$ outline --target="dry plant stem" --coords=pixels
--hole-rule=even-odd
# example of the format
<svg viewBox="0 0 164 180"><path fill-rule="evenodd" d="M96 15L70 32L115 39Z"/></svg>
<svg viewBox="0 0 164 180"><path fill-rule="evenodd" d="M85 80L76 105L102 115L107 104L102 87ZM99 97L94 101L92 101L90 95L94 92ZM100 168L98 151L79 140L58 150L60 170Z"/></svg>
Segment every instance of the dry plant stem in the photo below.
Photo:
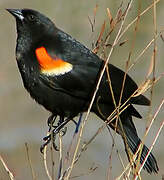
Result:
<svg viewBox="0 0 164 180"><path fill-rule="evenodd" d="M76 159L77 152L79 148L80 143L83 132L84 127L88 118L92 106L98 90L100 85L101 80L105 71L107 64L108 66L109 60L116 44L116 41L117 43L119 37L124 23L127 15L131 6L131 5L133 1L134 0L131 0L129 4L129 6L124 18L122 21L120 28L117 34L113 44L109 53L108 57L100 74L100 76L95 90L90 104L85 118L83 122L79 133L79 137L76 148L74 154L70 168L70 169L66 178L66 180L68 180L71 174L71 172L73 168L75 157Z"/></svg>
<svg viewBox="0 0 164 180"><path fill-rule="evenodd" d="M118 22L117 18L122 7L123 1L122 1L117 11L117 13L114 19L113 20L112 16L110 12L110 10L111 9L107 8L107 14L109 18L110 22L110 26L111 26L110 30L106 38L105 39L104 44L107 45L110 38L111 33L115 30L114 29L116 26L120 21L120 19ZM126 10L127 11L129 7L129 3L127 7L127 8L124 13L125 14L126 14Z"/></svg>
<svg viewBox="0 0 164 180"><path fill-rule="evenodd" d="M58 178L59 180L63 171L63 164L62 163L63 159L62 156L63 158L62 153L63 150L62 145L62 135L59 131L59 167L58 174Z"/></svg>
<svg viewBox="0 0 164 180"><path fill-rule="evenodd" d="M113 139L113 143L110 155L109 156L109 166L107 174L107 179L109 180L111 176L112 162L112 155L114 148L115 143L116 131L115 132L114 137L111 139ZM111 79L109 73L109 69L107 65L106 69L108 81L110 90L112 97L112 99L116 110L117 107L115 99L113 90L111 82Z"/></svg>
<svg viewBox="0 0 164 180"><path fill-rule="evenodd" d="M134 61L134 63L132 63L128 69L128 71L136 64L139 59L146 51L155 40L160 36L163 31L163 30L155 36L156 37L152 39L144 49L137 57ZM111 85L110 79L108 71L108 67L107 70L108 80L111 92L113 93L113 91ZM140 14L140 16L146 13L149 9L153 7L153 5L150 6L144 11ZM134 19L136 20L133 20L129 27L139 19L137 18ZM163 76L162 74L158 79L155 80L155 83ZM115 105L114 97L112 93L112 97ZM126 101L126 104L129 100L133 95ZM156 1L155 4L156 4L160 1ZM108 119L110 119L111 116L110 115ZM114 112L112 114L116 112L114 110Z"/></svg>
<svg viewBox="0 0 164 180"><path fill-rule="evenodd" d="M138 172L139 175L141 171L142 170L144 165L146 161L154 146L157 140L162 129L164 125L164 120L163 120L157 133L154 139L149 151L147 155L146 156L146 157L141 166ZM139 179L138 178L138 174L135 178L135 180Z"/></svg>
<svg viewBox="0 0 164 180"><path fill-rule="evenodd" d="M124 177L127 177L127 179L129 179L130 180L130 174L131 174L131 170L133 169L129 168L129 171L127 172L127 176L124 175ZM125 179L126 180L126 178Z"/></svg>
<svg viewBox="0 0 164 180"><path fill-rule="evenodd" d="M88 172L87 173L83 173L79 175L73 176L70 178L72 179L84 176L88 175L94 172L98 167L90 167Z"/></svg>
<svg viewBox="0 0 164 180"><path fill-rule="evenodd" d="M125 169L125 166L121 157L118 151L117 150L118 157L122 165L123 169ZM125 175L124 175L127 180L130 180L129 175L130 175L130 171L129 169L129 173L126 174L125 172Z"/></svg>
<svg viewBox="0 0 164 180"><path fill-rule="evenodd" d="M115 126L115 132L113 142L115 139L116 135L116 131L119 119L120 109L122 97L125 83L127 72L129 62L131 57L132 51L134 47L136 35L138 21L137 21L135 30L134 37L132 44L131 50L129 54L129 58L128 59L125 73L122 85L120 96L118 107L117 109L116 102L114 96L113 90L111 84L110 75L109 77L108 67L107 70L108 78L110 89L112 93L111 92L112 96L113 102L114 103L117 114ZM110 156L110 160L109 165L110 166L112 158L111 158L114 147L114 144L113 144ZM131 0L131 5L130 2L128 7L127 8L127 12L130 5L131 6L132 2ZM108 174L108 178L110 173L110 169L109 167ZM127 138L125 137L124 137L125 139ZM121 120L120 123L121 125ZM122 128L122 125L121 126ZM122 129L123 131L123 128Z"/></svg>
<svg viewBox="0 0 164 180"><path fill-rule="evenodd" d="M120 108L121 110L120 114L130 105L125 106L131 98L131 97L135 97L136 95L134 94L138 93L139 96L140 92L139 94L138 91L140 87L138 87L138 88L126 101L122 104ZM111 120L111 118L114 114L115 113L116 113L118 107L116 107L116 108L107 119L105 122L108 124L112 122L116 117L115 115ZM153 82L156 83L164 76L164 73L163 73L157 78L155 78L157 79ZM145 91L144 92L149 89L152 85L149 85Z"/></svg>
<svg viewBox="0 0 164 180"><path fill-rule="evenodd" d="M138 89L124 102L121 106L120 108L121 110L124 106L124 108L121 112L126 108L128 108L126 107L130 105L125 106L132 97L135 97L135 94L139 92L138 91L140 87L138 87ZM107 119L106 122L107 123L109 123L113 121L113 117L111 120L111 116L112 117L114 113L116 113L118 107L116 107L116 108ZM155 78L157 79L153 82L156 83L164 76L164 73L163 73L157 78ZM145 91L144 92L148 90L152 85L149 85Z"/></svg>
<svg viewBox="0 0 164 180"><path fill-rule="evenodd" d="M88 19L91 26L91 31L93 34L94 30L94 23L93 25L92 21L88 15Z"/></svg>
<svg viewBox="0 0 164 180"><path fill-rule="evenodd" d="M101 126L92 137L86 144L85 142L85 146L86 146L91 143L100 132L105 128L107 124L112 122L117 116L117 113L113 118L112 116L112 120L111 118L109 122L109 119L107 122L105 121L104 125ZM119 112L121 114L129 105L126 106L126 107ZM113 142L114 141L114 137L112 137Z"/></svg>
<svg viewBox="0 0 164 180"><path fill-rule="evenodd" d="M52 143L50 147L51 157L51 176L53 180L55 178L54 175L55 177L54 172L54 163L55 165L53 158L53 146Z"/></svg>
<svg viewBox="0 0 164 180"><path fill-rule="evenodd" d="M75 160L74 161L74 165L77 161L78 163L78 161L81 156L82 152L86 151L87 149L87 147L95 138L104 128L103 126L101 127L97 130L97 131L88 142L84 143L82 147ZM59 180L63 180L63 178L65 175L70 169L70 167L68 167L63 174L62 177L61 176Z"/></svg>
<svg viewBox="0 0 164 180"><path fill-rule="evenodd" d="M124 167L124 170L119 177L118 177L114 180L120 180L123 175L124 177L124 175L129 168L131 171L131 164L129 162L128 165L127 165L125 169ZM136 158L136 156L134 156L134 161Z"/></svg>
<svg viewBox="0 0 164 180"><path fill-rule="evenodd" d="M164 103L164 99L163 99L154 115L148 128L145 134L146 137L154 121L158 114ZM161 130L161 126L155 138L155 142L154 140L153 143L149 151L147 156L146 157L146 161L145 159L142 165L143 167L145 162L146 162L147 158L151 151L154 146L154 145L156 141L157 137L157 135L158 137ZM129 162L125 169L121 174L120 176L116 178L116 180L120 180L121 178L124 174L130 167L130 163ZM140 144L137 151L133 157L133 162L134 162L140 149L140 145L142 144ZM163 121L161 125L163 128L163 123L164 123ZM141 170L140 171L141 173Z"/></svg>
<svg viewBox="0 0 164 180"><path fill-rule="evenodd" d="M157 133L154 139L149 151L147 155L146 156L146 157L143 162L138 172L139 175L147 159L155 144L157 140L162 129L164 125L164 120L163 120L158 131L157 132ZM164 98L158 109L156 113L156 115L157 115L162 106L164 102ZM137 180L138 176L137 177L136 175L135 180Z"/></svg>
<svg viewBox="0 0 164 180"><path fill-rule="evenodd" d="M147 50L152 44L161 34L162 31L156 35L155 38L152 39L146 46L142 51L137 57L134 61L129 67L127 73L138 61L139 63L139 60Z"/></svg>
<svg viewBox="0 0 164 180"><path fill-rule="evenodd" d="M153 43L154 39L148 44L148 45L145 49L145 51L143 51L143 53L142 52L140 56L145 52L148 47ZM152 8L152 4L151 6L147 8L144 12L142 12L140 16L142 15L151 8ZM96 137L98 133L97 133L91 141ZM131 25L137 20L136 18L135 21L132 22ZM100 129L103 128L101 129L105 128L105 126L100 128ZM158 3L160 1L157 1L154 3ZM133 65L130 67L131 68ZM156 36L155 38L157 38ZM130 27L130 26L129 25L129 27Z"/></svg>
<svg viewBox="0 0 164 180"><path fill-rule="evenodd" d="M104 125L102 125L90 139L88 142L84 143L81 149L81 150L77 156L77 157L74 162L75 163L76 163L81 155L81 153L85 151L86 150L88 145L93 141L100 132L102 132L103 129L104 131L105 126L106 128L107 122L105 122ZM116 117L118 115L116 115L109 121L108 122L108 123L112 122ZM127 105L123 110L120 111L120 114L128 107ZM112 139L114 140L113 136Z"/></svg>
<svg viewBox="0 0 164 180"><path fill-rule="evenodd" d="M147 77L149 77L153 70L153 80L151 88L150 102L151 102L149 109L147 123L148 123L151 118L152 110L152 104L153 96L155 81L155 74L156 58L156 54L157 50L156 39L155 37L157 36L157 31L156 16L156 7L155 0L153 2L153 16L154 32L154 44L153 55L153 59L151 60L149 70L147 74ZM147 131L146 131L144 136L142 140L142 143L139 148L140 150L138 161L136 167L136 175L134 176L138 176L138 168L140 165L139 160L141 156L143 145L144 142L147 134ZM150 129L149 127L150 127L151 127L152 123L152 121L150 125L150 126L149 125L148 128L149 129ZM144 162L146 162L145 160Z"/></svg>
<svg viewBox="0 0 164 180"><path fill-rule="evenodd" d="M7 165L3 159L1 155L0 156L0 160L2 163L5 169L11 180L14 180L14 175L13 174L9 169Z"/></svg>
<svg viewBox="0 0 164 180"><path fill-rule="evenodd" d="M150 46L154 41L156 39L157 39L162 32L162 31L153 39L152 39L144 49L136 59L134 63L132 64L131 65L128 70L132 68L137 62L138 60L145 52ZM86 146L91 143L96 136L106 127L106 124L104 124L104 125L100 127L93 137L88 141L89 142L84 145ZM148 8L143 12L142 12L140 16L142 15L151 8L152 8L152 5ZM157 78L155 82L159 81L159 80L163 75L163 74L158 78ZM116 110L107 118L110 119L111 115L113 115L116 111ZM110 86L110 79L110 78L108 75L108 80ZM133 95L125 102L126 104ZM137 18L132 22L134 23L137 19ZM134 91L134 95L137 91L137 89L135 93ZM157 4L159 1L156 1ZM111 86L110 87L110 89L112 89ZM124 105L125 104L121 105L124 106ZM131 24L132 26L132 23Z"/></svg>
<svg viewBox="0 0 164 180"><path fill-rule="evenodd" d="M136 35L139 21L140 15L140 1L139 4L139 8L138 12L139 10L136 22L136 24L135 28L132 42L131 47L129 54L128 59L126 63L125 73L122 85L122 89L121 90L119 102L118 107L118 111L117 111L119 114L119 111L121 103L123 93L124 89L125 82L127 74L128 66L130 62L132 53L133 53L135 43L136 39Z"/></svg>
<svg viewBox="0 0 164 180"><path fill-rule="evenodd" d="M130 63L132 54L133 54L135 44L136 40L136 36L138 28L138 26L140 18L141 2L142 1L139 1L138 10L138 14L135 27L133 34L133 37L131 47L129 54L128 59L126 63L125 73L123 81L122 86L120 97L118 108L118 114L120 109L123 93L125 84L125 82L128 70L128 67ZM124 131L123 126L121 121L120 120L120 125L123 132L123 136L125 143L125 147L126 145L127 152L129 156L130 163L132 164L133 159L132 161L132 159L131 152L127 143L127 139L125 134ZM118 115L117 119L117 121L119 117Z"/></svg>
<svg viewBox="0 0 164 180"><path fill-rule="evenodd" d="M164 99L163 99L157 110L152 119L144 135L144 139L148 134L148 133L150 130L154 121L158 114L164 103Z"/></svg>
<svg viewBox="0 0 164 180"><path fill-rule="evenodd" d="M65 157L64 162L64 164L67 164L65 163L69 161L69 160L72 148L73 142L75 140L75 136L78 134L74 134L72 138L71 142L68 148L68 150Z"/></svg>
<svg viewBox="0 0 164 180"><path fill-rule="evenodd" d="M103 131L106 126L106 124L111 122L115 119L117 115L116 115L111 119L110 119L112 116L116 111L115 109L108 118L104 125L102 125L90 139L90 140L83 145L80 152L79 153L76 158L74 162L74 164L76 163L81 156L82 152L86 151L87 147L96 137L101 131ZM134 94L129 97L129 99L119 108L123 108L123 106L125 106L124 109L120 111L120 115L128 106L126 106L125 105L129 100L136 92L134 92ZM122 175L124 175L128 168L130 168L130 164L128 164L126 168L120 176L121 179ZM62 180L63 176L69 171L70 167L64 172L64 173L62 177L59 179ZM159 79L163 76L161 75L158 79L157 81L157 78L155 82L159 81ZM136 159L137 155L134 155L134 160ZM139 150L135 153L137 154Z"/></svg>
<svg viewBox="0 0 164 180"><path fill-rule="evenodd" d="M84 143L79 153L74 161L74 165L76 163L81 156L82 152L86 151L87 149L87 147L96 137L106 126L106 122L103 126L101 126L91 138L88 142ZM61 180L62 180L63 176L65 176L65 175L70 169L70 167L68 167L66 171L65 171L63 175L60 179ZM130 105L127 105L124 109L120 111L120 115L125 109L126 108ZM117 115L115 115L110 121L110 122L114 120L115 119Z"/></svg>
<svg viewBox="0 0 164 180"><path fill-rule="evenodd" d="M107 126L108 129L112 138L113 143L112 144L112 148L109 158L110 158L109 162L109 166L107 174L107 179L110 180L111 179L111 175L112 163L111 163L112 157L112 152L115 144L116 147L115 141L115 137L116 133L114 133L114 138L110 130L109 126ZM117 149L117 154L123 168L124 170L125 167L123 163L122 159ZM127 178L129 177L125 174L125 175ZM111 167L110 165L111 164Z"/></svg>
<svg viewBox="0 0 164 180"><path fill-rule="evenodd" d="M47 144L44 148L43 153L43 158L45 170L47 175L49 179L49 180L53 180L48 169L47 162ZM48 136L51 134L48 132L47 135Z"/></svg>
<svg viewBox="0 0 164 180"><path fill-rule="evenodd" d="M138 25L140 16L140 3L139 1L138 15L135 28L134 33L133 39L130 52L129 51L129 56L127 61L126 64L125 74L124 77L121 90L119 102L117 110L117 114L115 126L115 131L114 140L116 135L116 130L118 123L118 121L120 121L121 129L122 129L125 142L126 148L127 146L127 149L129 154L129 149L126 141L126 137L123 130L123 127L119 118L119 116L120 112L119 114L121 103L122 97L124 89L125 82L127 74L128 68L129 62L130 64L131 55L132 55L135 43L137 30ZM115 104L115 100L114 100L113 96L112 96L114 104ZM113 150L114 145L112 148L111 154ZM110 89L112 90L111 86ZM131 157L130 154L129 157ZM115 106L116 108L116 105Z"/></svg>
<svg viewBox="0 0 164 180"><path fill-rule="evenodd" d="M157 35L157 31L156 16L156 7L155 0L154 0L153 5L154 5L153 8L153 16L154 32L154 45L153 54L153 58L150 63L149 71L148 72L147 77L149 77L153 70L153 80L151 90L150 102L151 102L149 109L148 117L150 117L147 120L148 123L151 117L152 111L152 104L153 96L154 88L155 82L154 84L155 78L155 73L156 57L156 49L157 51L156 38L155 38ZM138 172L138 168L140 165L139 160L141 156L143 145L144 142L147 134L147 132L146 132L142 140L142 145L140 147L140 151L138 161L136 168L137 171ZM151 127L152 123L151 122L150 126L147 127ZM135 173L137 174L135 175L136 177L138 173Z"/></svg>
<svg viewBox="0 0 164 180"><path fill-rule="evenodd" d="M131 170L131 166L134 164L128 163L126 167L125 167L123 172L122 172L120 176L119 176L114 180L120 180L123 175L124 177L124 175L129 168L129 174L128 172L129 176L132 169ZM139 151L139 148L134 156L133 154L133 162L132 163L136 160L138 151Z"/></svg>
<svg viewBox="0 0 164 180"><path fill-rule="evenodd" d="M153 57L153 80L155 80L155 73L156 61L156 57L157 49L156 40L154 40L154 44ZM156 17L156 7L155 0L153 2L153 17L154 31L154 39L157 34L157 30ZM152 103L153 94L154 86L154 82L151 90L151 101ZM151 106L149 107L151 108ZM151 109L150 110L151 113Z"/></svg>
<svg viewBox="0 0 164 180"><path fill-rule="evenodd" d="M95 9L94 7L93 18L93 23L90 17L88 15L88 19L91 26L91 33L92 31L91 37L92 37L95 30L96 16L97 11L98 7L97 3ZM92 50L94 46L94 43L92 43Z"/></svg>
<svg viewBox="0 0 164 180"><path fill-rule="evenodd" d="M130 27L137 21L138 17L136 17L130 24L126 26L126 27L122 32L119 37L118 40L118 42L121 38ZM149 10L153 7L154 7L154 4L156 4L160 2L160 0L157 0L155 1L147 8L140 14L140 17L143 15Z"/></svg>
<svg viewBox="0 0 164 180"><path fill-rule="evenodd" d="M69 172L68 170L68 176L67 174L66 180L68 180L71 174L76 157L79 147L83 132L83 130L85 126L87 120L92 106L96 95L99 88L100 83L104 73L107 65L109 62L109 60L116 44L116 42L117 42L123 27L123 25L125 21L125 20L130 8L133 1L134 0L131 0L129 4L129 6L124 18L122 21L120 28L117 34L113 44L109 53L108 57L100 74L100 76L95 90L91 101L89 107L85 118L83 122L82 121L82 125L79 133L79 137L75 151L73 157L72 162L70 168Z"/></svg>
<svg viewBox="0 0 164 180"><path fill-rule="evenodd" d="M148 128L146 132L145 133L144 137L143 139L142 137L142 142L139 146L137 151L133 157L133 163L135 161L138 153L141 149L142 145L143 141L144 143L144 138L146 138L147 135L153 123L161 108L164 102L164 99L159 106L159 107L154 115ZM128 164L125 170L126 171L122 171L124 172L118 177L120 178L116 178L119 180L124 173L126 172L130 165L131 164ZM146 162L145 160L144 162Z"/></svg>
<svg viewBox="0 0 164 180"><path fill-rule="evenodd" d="M112 145L111 154L110 152L109 159L109 163L107 173L107 179L110 180L111 175L112 171L112 156L114 148L115 143L113 141Z"/></svg>
<svg viewBox="0 0 164 180"><path fill-rule="evenodd" d="M153 2L153 17L154 31L154 39L155 39L156 34L157 36L157 31L156 16L156 7L155 0ZM157 49L156 40L154 40L154 46L153 53L153 82L155 79L155 72L156 58L156 53ZM150 96L151 100L150 100L152 103L153 94L154 86L154 82L151 89L151 98ZM151 113L152 105L151 107L150 105L150 115Z"/></svg>
<svg viewBox="0 0 164 180"><path fill-rule="evenodd" d="M151 123L148 128L145 136L147 135L153 123L153 122L157 115L159 111L163 104L163 100L159 107L157 111L152 119ZM130 169L130 164L128 164L126 168L116 180L119 180L124 174L127 170L129 167ZM133 163L135 161L138 153L140 149L141 144L140 144L138 149L136 153L133 157Z"/></svg>
<svg viewBox="0 0 164 180"><path fill-rule="evenodd" d="M73 142L76 140L78 133L82 118L83 113L80 113L79 119L77 125L76 123L76 128L71 141L69 146L64 160L64 164L66 164L66 162L68 162L70 154L71 154L71 151L73 154L72 150L73 146Z"/></svg>
<svg viewBox="0 0 164 180"><path fill-rule="evenodd" d="M54 149L53 144L54 140L52 126L53 128L53 123L52 121L50 127L51 125L51 132L50 130L51 138L51 144L50 148L51 156L51 176L53 180L55 179L55 176L54 173L55 175L54 171L54 167L55 163L54 162L53 151Z"/></svg>
<svg viewBox="0 0 164 180"><path fill-rule="evenodd" d="M146 9L146 10L142 12L140 16L144 14L151 8L152 8L152 4L151 6ZM138 19L136 18L130 25L129 27L128 25L128 28L126 30ZM161 0L158 0L154 3L157 3ZM68 171L66 172L68 172L70 168L68 168ZM124 33L126 32L124 29ZM123 34L123 33L121 34L122 36ZM149 44L148 46L150 46ZM121 39L121 36L120 37ZM154 41L154 40L153 39L153 41ZM152 42L151 41L151 43L152 43ZM145 49L145 51L146 51L146 50ZM75 161L74 160L74 162L75 162Z"/></svg>
<svg viewBox="0 0 164 180"><path fill-rule="evenodd" d="M32 179L35 180L36 180L36 176L33 168L32 163L29 152L28 144L26 142L25 144L27 155L28 160L30 167L30 168L32 175Z"/></svg>

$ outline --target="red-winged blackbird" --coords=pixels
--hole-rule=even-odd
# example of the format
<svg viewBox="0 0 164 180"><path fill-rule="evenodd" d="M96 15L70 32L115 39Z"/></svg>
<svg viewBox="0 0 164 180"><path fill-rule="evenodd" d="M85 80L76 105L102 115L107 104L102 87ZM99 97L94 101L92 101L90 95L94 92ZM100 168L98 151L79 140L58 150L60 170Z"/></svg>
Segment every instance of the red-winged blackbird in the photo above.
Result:
<svg viewBox="0 0 164 180"><path fill-rule="evenodd" d="M16 19L17 30L18 38L17 36L16 56L17 62L23 81L24 86L31 96L37 102L45 107L48 111L52 112L52 116L59 116L63 119L66 118L65 122L71 120L80 113L85 112L88 108L89 103L92 96L103 61L94 53L83 45L61 30L57 28L51 20L37 11L28 9L7 9ZM132 120L132 116L139 118L143 118L131 104L145 105L149 105L150 101L142 95L131 98L128 102L129 106L120 115L121 124L119 121L116 129L118 134L122 136L125 145L125 149L127 153L127 144L134 155L141 141L137 134L136 129ZM91 111L105 121L109 115L113 112L115 108L109 86L109 83L106 72L103 77L93 105ZM117 105L119 103L120 95L124 76L124 72L111 64L108 65L111 83L116 103ZM124 103L136 90L138 88L135 82L127 74L122 97L122 103ZM155 158L151 152L144 166L148 173L158 173L158 166ZM140 161L142 164L149 150L144 144ZM113 129L115 128L116 119L108 125Z"/></svg>

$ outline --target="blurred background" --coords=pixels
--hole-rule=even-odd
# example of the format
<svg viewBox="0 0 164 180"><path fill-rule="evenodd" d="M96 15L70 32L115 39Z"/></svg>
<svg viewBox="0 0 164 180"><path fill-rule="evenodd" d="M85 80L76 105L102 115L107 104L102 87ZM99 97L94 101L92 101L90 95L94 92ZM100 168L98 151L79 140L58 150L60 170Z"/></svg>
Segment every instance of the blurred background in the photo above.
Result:
<svg viewBox="0 0 164 180"><path fill-rule="evenodd" d="M15 20L4 8L30 8L35 9L45 14L53 20L57 26L65 31L90 48L92 44L96 39L103 23L105 19L108 23L106 8L110 8L113 17L116 13L121 1L103 0L94 0L90 1L84 0L79 1L75 0L22 0L0 0L0 66L0 152L8 166L14 174L17 180L27 180L32 179L30 168L24 143L28 142L29 151L33 167L36 175L36 179L43 180L48 179L46 175L43 163L43 157L39 150L41 144L43 143L42 138L46 135L47 129L47 119L50 114L40 106L33 101L23 87L22 81L17 67L15 57L16 35ZM107 129L104 129L89 146L88 150L83 154L73 170L72 176L78 176L75 180L88 179L92 180L107 179L107 173L109 165L109 157L112 145L111 137ZM140 18L134 52L132 56L132 62L153 37L154 28L153 23L152 9ZM134 26L127 31L122 40L123 41L128 39L128 43L126 43L122 46L115 49L110 62L124 70L125 68L125 63L127 59L133 37ZM141 57L141 61L132 68L129 73L138 84L142 82L145 78L148 70L153 50L152 45L147 52ZM154 147L153 152L157 159L159 165L160 171L158 175L149 175L143 171L142 178L151 180L156 179L162 179L162 174L164 174L164 130L163 130ZM126 165L127 159L121 138L117 135L116 140L117 145L113 152L112 159L112 169L110 179L115 179L123 170L116 151L117 149ZM86 126L83 138L83 141L87 141L103 123L95 115L91 114ZM164 96L164 79L162 79L155 85L152 104L152 114L154 113ZM157 55L156 74L157 76L164 72L164 42L158 37L157 44ZM149 109L146 107L140 107L136 106L143 116L142 120L133 119L135 123L140 137L143 137L146 126L146 121ZM164 108L162 108L155 121L146 139L146 144L150 146L159 127L164 117ZM158 32L164 28L164 1L160 1L157 6L157 28ZM67 151L75 126L70 123L68 127L67 135L63 139L64 147ZM124 27L137 15L138 1L133 4ZM96 17L95 32L91 33L91 27L88 19L88 15L93 20L93 10L97 4L98 6ZM8 180L9 177L0 161L0 180ZM141 11L150 5L151 0L145 0L141 5ZM89 173L90 167L98 167L94 172ZM56 163L59 157L58 151L54 156ZM128 1L124 0L123 7L126 7ZM145 94L150 97L150 91ZM56 169L59 164L55 164Z"/></svg>

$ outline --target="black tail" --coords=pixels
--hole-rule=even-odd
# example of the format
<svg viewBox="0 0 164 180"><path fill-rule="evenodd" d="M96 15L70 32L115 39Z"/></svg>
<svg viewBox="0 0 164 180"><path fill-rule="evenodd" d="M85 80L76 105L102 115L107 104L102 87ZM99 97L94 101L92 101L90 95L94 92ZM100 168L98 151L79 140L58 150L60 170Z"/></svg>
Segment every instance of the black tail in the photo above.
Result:
<svg viewBox="0 0 164 180"><path fill-rule="evenodd" d="M118 121L117 129L117 133L121 135L123 138L123 139L125 146L125 150L128 156L128 151L126 147L127 144L134 155L136 153L141 142L140 138L138 137L136 129L132 120L132 116L134 116L138 118L142 118L141 116L135 109L131 104L125 111L120 114L120 119L123 127L124 133L123 132L120 124ZM152 153L150 153L143 167L148 173L158 173L159 170L156 159L155 158ZM101 103L99 107L101 111L101 115L97 109L97 106L95 106L94 112L102 119L105 121L106 119L110 114L113 110L111 107ZM148 153L149 149L144 145L142 149L142 151L140 159L140 163L142 164ZM108 124L114 131L115 129L115 124L116 124L115 120ZM148 102L150 101L143 101L142 104L148 105L149 104ZM144 99L144 96L140 96L142 98ZM103 117L102 115L103 113ZM124 135L125 133L125 137ZM126 140L125 138L126 136Z"/></svg>
<svg viewBox="0 0 164 180"><path fill-rule="evenodd" d="M123 125L125 136L126 134L126 141L129 147L133 154L135 154L141 142L141 141L136 132L137 131L134 131L131 127L124 125ZM146 162L145 163L143 168L146 170L147 170L147 172L151 174L152 172L154 173L158 173L159 170L156 159L155 158L151 152L150 155L148 157ZM140 159L140 160L141 165L144 160L149 150L144 144L142 151ZM126 147L126 144L125 146L125 149L128 149ZM128 153L127 150L126 150L126 153ZM124 143L125 144L125 140Z"/></svg>

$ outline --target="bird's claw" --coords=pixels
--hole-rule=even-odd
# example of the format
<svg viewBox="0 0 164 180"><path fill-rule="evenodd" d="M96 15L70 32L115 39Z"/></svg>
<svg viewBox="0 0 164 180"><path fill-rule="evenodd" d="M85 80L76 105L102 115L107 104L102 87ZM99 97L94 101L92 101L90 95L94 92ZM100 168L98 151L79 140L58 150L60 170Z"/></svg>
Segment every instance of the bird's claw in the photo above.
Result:
<svg viewBox="0 0 164 180"><path fill-rule="evenodd" d="M53 123L55 122L56 116L51 115L48 119L47 123L49 127L49 133L50 132L52 133L42 139L46 142L40 147L41 154L42 153L43 153L45 146L46 146L50 143L51 139L53 141L52 143L53 147L56 151L60 151L59 150L56 144L55 143L56 135L60 133L58 132L61 132L61 136L64 136L66 133L67 129L68 128L63 126L66 124L63 120L60 119L57 126L54 126ZM52 128L54 128L53 130L51 131L51 130Z"/></svg>
<svg viewBox="0 0 164 180"><path fill-rule="evenodd" d="M67 127L63 127L65 128L62 128L60 132L62 133L61 136L64 136L65 135L67 131Z"/></svg>

